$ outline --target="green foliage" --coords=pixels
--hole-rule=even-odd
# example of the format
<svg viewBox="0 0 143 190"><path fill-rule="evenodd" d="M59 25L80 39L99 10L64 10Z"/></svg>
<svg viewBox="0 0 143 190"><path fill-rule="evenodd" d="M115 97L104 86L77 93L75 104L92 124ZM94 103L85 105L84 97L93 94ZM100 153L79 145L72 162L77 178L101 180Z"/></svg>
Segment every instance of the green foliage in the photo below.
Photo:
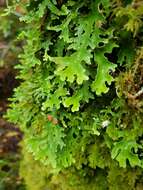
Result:
<svg viewBox="0 0 143 190"><path fill-rule="evenodd" d="M13 79L15 71L15 70L11 68L18 63L18 59L17 54L21 53L21 43L16 41L17 35L19 33L20 33L23 27L23 24L19 22L19 17L16 13L15 11L15 14L6 14L5 9L5 1L0 1L0 190L24 190L25 188L22 183L22 181L19 176L19 163L20 157L15 149L17 149L16 144L17 139L16 136L12 136L12 130L9 123L2 119L2 117L4 113L7 106L7 96L10 96L11 92L11 89L15 86L17 82ZM9 1L10 5L13 2ZM8 132L9 129L9 134Z"/></svg>
<svg viewBox="0 0 143 190"><path fill-rule="evenodd" d="M5 66L12 66L18 63L18 59L17 54L19 54L21 51L21 44L20 40L18 43L17 39L17 35L21 32L24 27L22 23L19 22L19 13L15 11L13 15L12 13L7 14L8 10L7 8L7 12L4 8L0 7L0 45L0 67ZM13 2L9 1L10 4Z"/></svg>
<svg viewBox="0 0 143 190"><path fill-rule="evenodd" d="M10 190L8 189L15 190L25 190L24 185L22 185L21 180L22 179L18 178L19 159L19 156L17 154L15 155L11 153L12 154L8 154L4 156L1 156L0 159L0 190Z"/></svg>
<svg viewBox="0 0 143 190"><path fill-rule="evenodd" d="M143 187L142 169L136 168L137 169L130 168L124 169L119 167L118 164L113 161L110 162L110 169L105 167L104 169L98 168L95 170L85 167L78 170L76 168L72 167L68 168L68 170L66 169L59 173L57 173L53 170L51 166L44 166L40 163L37 161L33 160L33 157L25 150L25 146L23 143L23 159L21 163L20 172L22 177L24 177L25 181L25 186L26 184L28 190L34 190L32 189L39 190L49 189L54 190L84 190L88 189L95 190L108 190L106 189L115 190L120 190L121 188L124 190L128 190L132 189L141 190ZM97 152L95 149L94 147L95 152ZM92 148L92 152L93 154L93 150ZM100 156L99 161L101 158ZM106 163L105 160L104 163Z"/></svg>
<svg viewBox="0 0 143 190"><path fill-rule="evenodd" d="M46 1L48 0L32 1L25 3L27 13L19 19L26 23L27 29L20 34L19 38L27 40L23 52L20 56L21 64L17 65L19 72L18 78L21 80L21 84L15 91L7 116L9 120L19 125L25 134L24 139L24 144L26 151L30 152L37 161L31 161L40 164L41 172L46 172L40 176L41 185L37 189L41 189L49 183L53 184L57 181L58 187L65 190L72 189L99 189L138 189L143 186L140 177L143 166L142 150L143 152L142 139L143 135L142 124L142 76L142 49L141 45L143 41L142 34L143 30L142 13L142 2L128 1L93 0L75 1ZM51 172L59 172L58 179L46 181L41 181L46 176L50 175ZM29 179L25 176L26 182L31 190L35 188L31 187ZM75 182L72 187L68 187L69 178ZM35 170L39 170L39 166L34 164ZM62 176L67 178L65 185ZM132 170L136 174L131 176ZM34 176L32 169L32 179ZM47 172L50 165L51 169Z"/></svg>

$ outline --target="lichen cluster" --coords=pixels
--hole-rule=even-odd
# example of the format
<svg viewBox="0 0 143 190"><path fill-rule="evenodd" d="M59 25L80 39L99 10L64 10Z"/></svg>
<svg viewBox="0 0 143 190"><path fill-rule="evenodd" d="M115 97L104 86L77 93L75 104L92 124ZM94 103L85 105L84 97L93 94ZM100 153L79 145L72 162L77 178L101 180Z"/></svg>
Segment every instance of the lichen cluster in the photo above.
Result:
<svg viewBox="0 0 143 190"><path fill-rule="evenodd" d="M15 67L20 70L18 77L22 84L15 91L7 116L9 120L19 125L24 134L23 150L24 158L22 163L21 172L24 177L29 189L45 190L48 186L52 189L71 190L82 190L86 189L101 190L135 189L138 190L143 188L142 177L143 160L142 155L143 150L142 141L143 132L142 123L143 109L142 105L143 83L142 77L143 49L142 45L143 41L143 5L142 1L126 0L122 1L118 0L79 0L75 1L69 0L65 1L59 0L30 0L21 2L21 6L25 9L20 19L26 25L26 29L21 32L18 38L26 41L23 52L20 56L21 63ZM13 10L19 3L10 8ZM37 175L37 172L42 175ZM40 182L38 187L37 182Z"/></svg>

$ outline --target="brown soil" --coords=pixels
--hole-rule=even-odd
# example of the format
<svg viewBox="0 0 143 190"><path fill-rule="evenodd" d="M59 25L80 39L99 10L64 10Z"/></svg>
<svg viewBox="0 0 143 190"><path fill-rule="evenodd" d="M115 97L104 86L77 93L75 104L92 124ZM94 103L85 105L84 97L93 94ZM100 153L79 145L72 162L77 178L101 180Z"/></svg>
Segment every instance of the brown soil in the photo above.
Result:
<svg viewBox="0 0 143 190"><path fill-rule="evenodd" d="M18 83L15 79L15 70L9 67L3 67L5 68L0 68L0 157L8 153L8 154L11 152L17 152L18 150L18 142L21 140L22 136L22 135L18 128L12 124L6 121L3 117L3 116L5 113L8 106L8 98L12 96L13 90L13 88L17 86L18 84Z"/></svg>

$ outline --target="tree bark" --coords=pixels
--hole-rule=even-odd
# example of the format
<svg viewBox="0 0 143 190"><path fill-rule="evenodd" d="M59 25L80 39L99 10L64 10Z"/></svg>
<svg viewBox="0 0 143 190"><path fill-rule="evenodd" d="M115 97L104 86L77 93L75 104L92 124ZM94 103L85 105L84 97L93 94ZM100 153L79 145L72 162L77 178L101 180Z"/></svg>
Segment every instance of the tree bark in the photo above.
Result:
<svg viewBox="0 0 143 190"><path fill-rule="evenodd" d="M6 6L6 1L4 0L0 0L0 7L2 7Z"/></svg>

